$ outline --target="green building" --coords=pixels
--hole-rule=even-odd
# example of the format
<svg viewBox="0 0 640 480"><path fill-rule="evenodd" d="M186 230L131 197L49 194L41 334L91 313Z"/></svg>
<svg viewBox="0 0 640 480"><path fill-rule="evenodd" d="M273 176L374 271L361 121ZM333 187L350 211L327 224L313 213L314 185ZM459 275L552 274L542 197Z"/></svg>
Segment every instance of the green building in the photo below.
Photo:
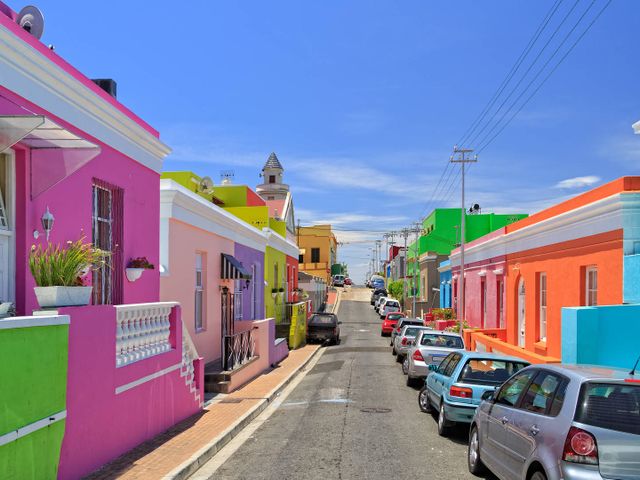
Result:
<svg viewBox="0 0 640 480"><path fill-rule="evenodd" d="M453 249L460 245L460 229L462 210L458 208L441 208L435 210L423 220L422 228L425 233L417 240L407 246L407 269L408 283L407 292L410 297L414 295L423 302L427 302L429 307L439 307L439 299L437 295L431 293L431 289L423 287L439 285L437 266L440 262L446 260ZM465 242L470 242L487 234L528 216L527 214L470 213L465 210Z"/></svg>

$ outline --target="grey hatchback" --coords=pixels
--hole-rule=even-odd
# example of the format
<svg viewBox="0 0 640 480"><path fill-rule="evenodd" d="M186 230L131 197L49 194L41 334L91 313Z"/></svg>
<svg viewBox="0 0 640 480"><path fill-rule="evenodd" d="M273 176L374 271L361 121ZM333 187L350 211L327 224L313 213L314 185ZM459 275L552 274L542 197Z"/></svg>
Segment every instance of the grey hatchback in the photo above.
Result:
<svg viewBox="0 0 640 480"><path fill-rule="evenodd" d="M477 410L470 429L468 463L471 473L480 474L485 465L500 479L549 480L592 480L609 479L628 480L640 478L640 378L623 369L595 366L546 365L527 367L514 375L493 394L486 392L486 397Z"/></svg>

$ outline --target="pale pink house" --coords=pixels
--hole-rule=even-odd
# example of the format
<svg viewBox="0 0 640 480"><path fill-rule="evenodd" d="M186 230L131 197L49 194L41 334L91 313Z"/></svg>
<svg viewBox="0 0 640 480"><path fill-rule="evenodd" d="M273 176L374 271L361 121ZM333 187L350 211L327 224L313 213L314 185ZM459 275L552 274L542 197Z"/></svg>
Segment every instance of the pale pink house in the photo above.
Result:
<svg viewBox="0 0 640 480"><path fill-rule="evenodd" d="M39 321L60 314L70 319L68 353L66 410L41 421L23 426L22 435L46 427L46 422L65 422L58 474L59 478L79 478L201 409L203 393L202 364L182 324L180 308L176 302L160 302L160 277L158 269L148 270L135 283L127 280L124 269L130 258L145 256L156 266L159 260L159 173L169 149L159 138L159 133L16 23L16 13L0 2L0 168L0 300L14 302L18 315L26 316L25 323L38 307L26 258L33 244L47 243L42 218L48 210L55 217L48 241L56 244L81 238L112 252L111 265L86 280L94 286L92 305L39 312ZM0 409L11 411L11 405L0 405Z"/></svg>
<svg viewBox="0 0 640 480"><path fill-rule="evenodd" d="M170 179L162 179L160 186L160 243L161 299L176 299L182 304L182 318L198 353L206 364L206 390L217 391L231 391L264 371L287 354L285 342L285 352L275 352L275 325L273 319L264 319L263 293L264 289L264 254L268 241L268 235L207 199Z"/></svg>

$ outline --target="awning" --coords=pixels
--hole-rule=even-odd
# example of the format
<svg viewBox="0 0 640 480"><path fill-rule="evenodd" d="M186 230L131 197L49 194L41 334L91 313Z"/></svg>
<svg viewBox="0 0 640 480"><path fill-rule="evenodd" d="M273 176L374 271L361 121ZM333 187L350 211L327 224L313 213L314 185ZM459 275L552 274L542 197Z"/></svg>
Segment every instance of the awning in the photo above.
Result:
<svg viewBox="0 0 640 480"><path fill-rule="evenodd" d="M222 260L221 267L221 279L251 279L252 277L251 273L247 271L240 261L236 259L236 258L229 254L221 253Z"/></svg>
<svg viewBox="0 0 640 480"><path fill-rule="evenodd" d="M0 153L19 142L30 148L31 174L31 193L32 199L70 175L96 157L100 152L99 146L74 134L42 115L9 115L0 117Z"/></svg>

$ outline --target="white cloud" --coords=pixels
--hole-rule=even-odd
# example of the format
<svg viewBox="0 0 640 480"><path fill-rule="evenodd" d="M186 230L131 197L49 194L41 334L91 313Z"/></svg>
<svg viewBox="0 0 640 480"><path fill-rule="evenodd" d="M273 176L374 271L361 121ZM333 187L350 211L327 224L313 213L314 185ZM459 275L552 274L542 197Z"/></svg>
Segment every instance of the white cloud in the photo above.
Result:
<svg viewBox="0 0 640 480"><path fill-rule="evenodd" d="M595 184L601 181L600 177L595 176L591 175L592 176L583 176L575 177L563 180L557 183L554 188L567 189L573 189L587 187Z"/></svg>

